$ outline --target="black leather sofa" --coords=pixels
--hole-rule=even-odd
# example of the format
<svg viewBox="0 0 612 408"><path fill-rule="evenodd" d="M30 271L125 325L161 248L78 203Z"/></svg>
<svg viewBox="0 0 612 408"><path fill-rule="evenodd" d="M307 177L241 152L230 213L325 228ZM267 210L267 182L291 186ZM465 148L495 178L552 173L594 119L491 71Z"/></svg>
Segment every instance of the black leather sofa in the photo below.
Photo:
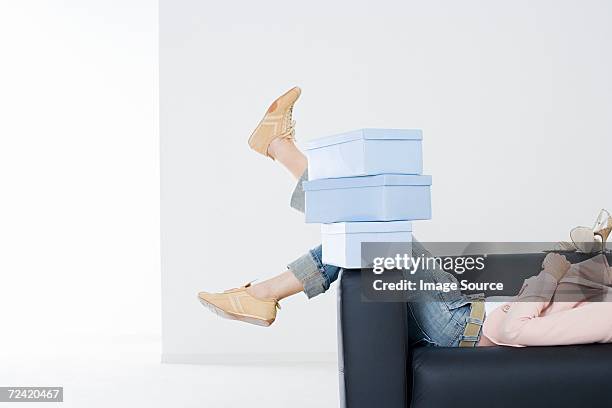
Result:
<svg viewBox="0 0 612 408"><path fill-rule="evenodd" d="M513 348L508 347L458 348L409 348L407 344L406 304L397 302L362 302L362 282L360 270L344 270L340 280L338 302L338 317L340 388L341 406L349 408L375 407L394 408L407 407L426 408L523 407L612 407L612 344L548 347ZM539 269L545 254L496 255L498 261L492 263L501 273L510 268L524 278L535 274Z"/></svg>

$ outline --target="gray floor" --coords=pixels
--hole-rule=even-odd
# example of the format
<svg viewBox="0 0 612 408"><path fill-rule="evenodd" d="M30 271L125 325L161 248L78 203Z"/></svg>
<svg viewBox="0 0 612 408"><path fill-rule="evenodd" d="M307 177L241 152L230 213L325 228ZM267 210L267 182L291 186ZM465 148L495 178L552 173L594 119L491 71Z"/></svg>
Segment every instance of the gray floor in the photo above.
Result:
<svg viewBox="0 0 612 408"><path fill-rule="evenodd" d="M103 341L81 342L77 346L25 352L23 347L5 347L0 355L0 386L64 386L64 403L28 403L27 406L48 408L55 405L63 407L174 407L274 407L293 408L321 406L328 407L338 406L338 381L336 364L322 363L303 365L239 366L214 366L159 363L159 342L155 338L141 341L136 337L128 340L107 342ZM21 403L0 405L22 407ZM310 393L304 390L317 390Z"/></svg>

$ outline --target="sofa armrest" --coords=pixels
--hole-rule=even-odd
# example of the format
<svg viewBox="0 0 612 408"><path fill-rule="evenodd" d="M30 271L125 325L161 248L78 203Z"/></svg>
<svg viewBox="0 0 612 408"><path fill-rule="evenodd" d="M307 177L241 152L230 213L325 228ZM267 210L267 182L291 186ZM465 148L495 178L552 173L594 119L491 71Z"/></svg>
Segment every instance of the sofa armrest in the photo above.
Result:
<svg viewBox="0 0 612 408"><path fill-rule="evenodd" d="M362 301L361 278L360 270L343 270L338 291L338 335L341 407L350 408L372 407L379 406L389 408L405 408L407 404L407 380L406 371L407 351L406 304L399 302L374 302Z"/></svg>

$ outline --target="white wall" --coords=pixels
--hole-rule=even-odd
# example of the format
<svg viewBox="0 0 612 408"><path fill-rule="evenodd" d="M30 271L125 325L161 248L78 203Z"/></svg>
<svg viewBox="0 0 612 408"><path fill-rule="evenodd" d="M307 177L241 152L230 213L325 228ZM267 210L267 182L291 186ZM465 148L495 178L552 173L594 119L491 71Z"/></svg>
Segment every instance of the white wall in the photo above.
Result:
<svg viewBox="0 0 612 408"><path fill-rule="evenodd" d="M282 271L286 263L317 242L317 227L303 225L301 216L286 206L293 182L273 164L249 151L245 141L272 99L296 83L305 91L295 110L298 139L303 140L361 127L423 128L424 132L424 160L426 172L434 176L433 219L414 226L420 240L473 240L524 241L565 239L571 225L590 224L601 207L612 207L612 191L608 187L606 161L612 152L612 78L612 55L608 52L612 29L609 20L612 4L601 1L402 1L273 1L205 2L193 0L160 0L160 105L162 150L163 350L168 361L212 361L235 359L237 353L251 353L251 359L268 358L265 353L290 353L273 358L320 358L336 351L334 293L306 303L303 296L285 301L277 323L269 330L221 320L204 310L195 299L197 290L221 290Z"/></svg>
<svg viewBox="0 0 612 408"><path fill-rule="evenodd" d="M146 0L99 1L89 0L55 1L27 1L0 2L0 306L2 321L0 352L54 359L63 351L90 350L112 350L118 339L153 341L160 333L158 142L156 132L157 3Z"/></svg>

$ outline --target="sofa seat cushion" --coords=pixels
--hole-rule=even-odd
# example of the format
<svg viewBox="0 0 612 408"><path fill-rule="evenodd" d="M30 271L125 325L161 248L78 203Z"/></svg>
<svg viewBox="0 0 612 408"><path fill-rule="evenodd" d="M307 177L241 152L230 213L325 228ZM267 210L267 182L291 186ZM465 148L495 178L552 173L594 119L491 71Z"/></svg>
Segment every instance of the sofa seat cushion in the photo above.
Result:
<svg viewBox="0 0 612 408"><path fill-rule="evenodd" d="M412 350L412 360L408 365L408 377L412 376L412 408L435 408L448 406L454 408L483 406L498 407L545 407L549 406L573 408L587 406L612 407L612 344L519 348L503 347L457 348L416 348Z"/></svg>

